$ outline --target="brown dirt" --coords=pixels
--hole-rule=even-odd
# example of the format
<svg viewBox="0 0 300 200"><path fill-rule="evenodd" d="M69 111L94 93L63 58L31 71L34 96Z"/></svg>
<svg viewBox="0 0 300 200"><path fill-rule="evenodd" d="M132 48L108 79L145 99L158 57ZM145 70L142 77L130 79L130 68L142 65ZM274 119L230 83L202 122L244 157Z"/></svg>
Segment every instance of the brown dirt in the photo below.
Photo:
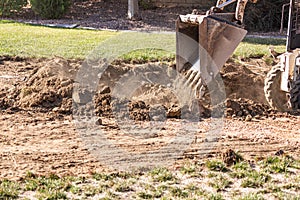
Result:
<svg viewBox="0 0 300 200"><path fill-rule="evenodd" d="M0 178L16 179L22 177L29 171L39 174L56 173L60 175L74 174L79 175L107 169L91 154L85 146L74 124L72 113L72 93L74 78L82 62L78 60L65 60L60 58L48 59L26 59L15 57L0 57L0 113ZM300 158L300 137L299 128L300 116L287 113L280 113L273 111L267 106L263 97L262 89L264 77L269 68L267 65L254 65L250 63L238 64L229 61L222 71L227 95L224 124L219 137L215 142L216 146L207 156L217 154L229 148L240 151L242 155L248 158L271 155L281 150ZM177 103L174 95L173 100L159 106L163 99L172 96L171 92L156 85L146 85L143 92L137 91L134 98L128 102L130 118L145 123L149 120L166 121L164 129L156 134L143 139L121 134L113 118L112 107L114 100L110 97L116 81L130 69L139 66L122 63L117 63L110 66L100 80L98 90L94 98L95 112L99 118L98 124L109 132L109 138L118 141L120 146L130 150L138 152L157 147L167 143L173 135L174 128L180 125L180 112L181 108ZM185 157L199 159L203 157L204 150L200 147L205 141L204 136L212 119L208 118L202 118L194 141L181 158ZM153 96L158 96L161 101L155 102Z"/></svg>
<svg viewBox="0 0 300 200"><path fill-rule="evenodd" d="M264 83L264 78L267 72L269 71L270 67L263 63L257 64L252 60L253 64L246 63L242 64L237 67L235 63L227 62L221 71L224 83L226 87L227 98L228 97L232 99L236 99L243 98L250 99L263 104L267 104L265 98L263 89ZM256 58L257 62L261 62L261 60Z"/></svg>

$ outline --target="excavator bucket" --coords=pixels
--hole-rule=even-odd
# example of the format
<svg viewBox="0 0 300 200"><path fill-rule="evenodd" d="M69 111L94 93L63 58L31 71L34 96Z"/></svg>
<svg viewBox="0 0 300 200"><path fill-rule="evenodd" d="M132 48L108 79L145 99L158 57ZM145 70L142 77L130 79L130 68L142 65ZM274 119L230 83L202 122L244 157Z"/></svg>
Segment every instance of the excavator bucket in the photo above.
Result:
<svg viewBox="0 0 300 200"><path fill-rule="evenodd" d="M225 63L245 36L247 31L235 23L230 23L234 20L235 13L216 13L211 15L195 15L191 14L185 15L180 15L176 22L176 67L179 72L190 70L198 71L203 81L208 84L220 70Z"/></svg>

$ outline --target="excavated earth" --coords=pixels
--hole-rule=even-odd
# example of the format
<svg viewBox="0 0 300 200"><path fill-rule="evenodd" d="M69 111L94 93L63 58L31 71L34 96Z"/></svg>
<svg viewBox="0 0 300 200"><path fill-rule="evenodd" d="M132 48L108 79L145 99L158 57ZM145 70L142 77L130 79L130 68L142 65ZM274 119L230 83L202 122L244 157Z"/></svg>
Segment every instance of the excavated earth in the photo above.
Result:
<svg viewBox="0 0 300 200"><path fill-rule="evenodd" d="M251 159L272 155L281 150L295 157L300 158L300 118L299 113L281 113L270 109L265 100L263 90L264 78L271 66L266 65L263 59L251 59L247 62L229 60L220 72L225 87L226 95L218 109L224 110L224 116L213 117L212 106L204 106L202 101L193 101L191 106L179 104L184 97L174 93L167 85L163 86L154 82L143 84L134 91L129 91L130 97L121 98L116 89L121 82L121 92L130 89L133 78L125 76L130 72L137 72L141 68L153 66L169 71L173 69L172 65L157 63L149 63L137 65L118 61L110 65L98 80L96 89L78 88L82 80L78 74L82 66L83 60L66 60L61 58L41 59L1 56L0 61L0 164L0 178L17 179L22 177L29 171L39 174L55 173L59 175L72 175L87 174L99 171L110 170L112 166L108 166L90 149L82 127L78 126L78 118L83 117L96 127L105 130L107 138L112 141L118 146L130 152L143 152L164 146L173 138L176 127L180 126L185 118L198 121L194 138L191 144L175 159L179 161L185 159L199 159L218 155L229 148L241 152L244 157ZM215 140L209 141L206 137L211 125L217 121L220 125ZM161 127L157 129L155 133L148 134L135 127L149 127L150 122L160 122ZM206 142L211 147L208 152L203 147ZM199 108L196 113L192 110L193 105ZM129 125L131 134L124 133Z"/></svg>

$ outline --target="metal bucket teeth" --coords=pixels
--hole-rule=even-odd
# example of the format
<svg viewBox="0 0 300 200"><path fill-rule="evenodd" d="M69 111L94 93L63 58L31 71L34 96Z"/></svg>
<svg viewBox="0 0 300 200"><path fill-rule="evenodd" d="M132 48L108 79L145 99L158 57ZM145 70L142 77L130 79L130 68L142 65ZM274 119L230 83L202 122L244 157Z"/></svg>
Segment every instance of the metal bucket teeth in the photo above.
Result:
<svg viewBox="0 0 300 200"><path fill-rule="evenodd" d="M191 83L191 86L195 88L196 89L198 89L198 87L201 77L199 72L196 72L196 75Z"/></svg>
<svg viewBox="0 0 300 200"><path fill-rule="evenodd" d="M180 15L176 22L176 69L180 72L186 69L187 64L189 65L199 61L199 68L193 71L198 70L201 74L202 79L208 84L213 78L211 74L215 75L219 73L220 70L226 61L234 51L238 45L246 35L247 31L231 22L234 17L234 13L219 13L211 15ZM192 80L195 78L196 74L192 76L193 72L189 72L188 76L191 83L194 84Z"/></svg>
<svg viewBox="0 0 300 200"><path fill-rule="evenodd" d="M192 84L197 74L196 70L195 72L194 70L188 78L189 87L190 85L192 88L193 85Z"/></svg>
<svg viewBox="0 0 300 200"><path fill-rule="evenodd" d="M201 78L200 72L199 72L191 69L187 71L184 75L186 79L185 85L191 88L196 91L197 97L199 94L199 89L200 91L203 85Z"/></svg>

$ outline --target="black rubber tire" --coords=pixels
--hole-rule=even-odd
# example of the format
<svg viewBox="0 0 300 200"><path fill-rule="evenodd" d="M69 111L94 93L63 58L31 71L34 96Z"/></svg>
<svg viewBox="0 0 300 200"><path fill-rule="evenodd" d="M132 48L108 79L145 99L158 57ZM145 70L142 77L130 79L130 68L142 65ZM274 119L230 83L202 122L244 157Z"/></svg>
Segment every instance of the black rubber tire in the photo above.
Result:
<svg viewBox="0 0 300 200"><path fill-rule="evenodd" d="M281 75L280 65L274 65L270 71L269 71L265 80L264 91L266 99L269 104L271 108L281 111L288 111L289 109L289 101L287 95L287 93L281 90L280 91Z"/></svg>
<svg viewBox="0 0 300 200"><path fill-rule="evenodd" d="M292 86L290 92L290 102L292 109L296 110L300 109L300 79L298 80L291 84L293 85Z"/></svg>

